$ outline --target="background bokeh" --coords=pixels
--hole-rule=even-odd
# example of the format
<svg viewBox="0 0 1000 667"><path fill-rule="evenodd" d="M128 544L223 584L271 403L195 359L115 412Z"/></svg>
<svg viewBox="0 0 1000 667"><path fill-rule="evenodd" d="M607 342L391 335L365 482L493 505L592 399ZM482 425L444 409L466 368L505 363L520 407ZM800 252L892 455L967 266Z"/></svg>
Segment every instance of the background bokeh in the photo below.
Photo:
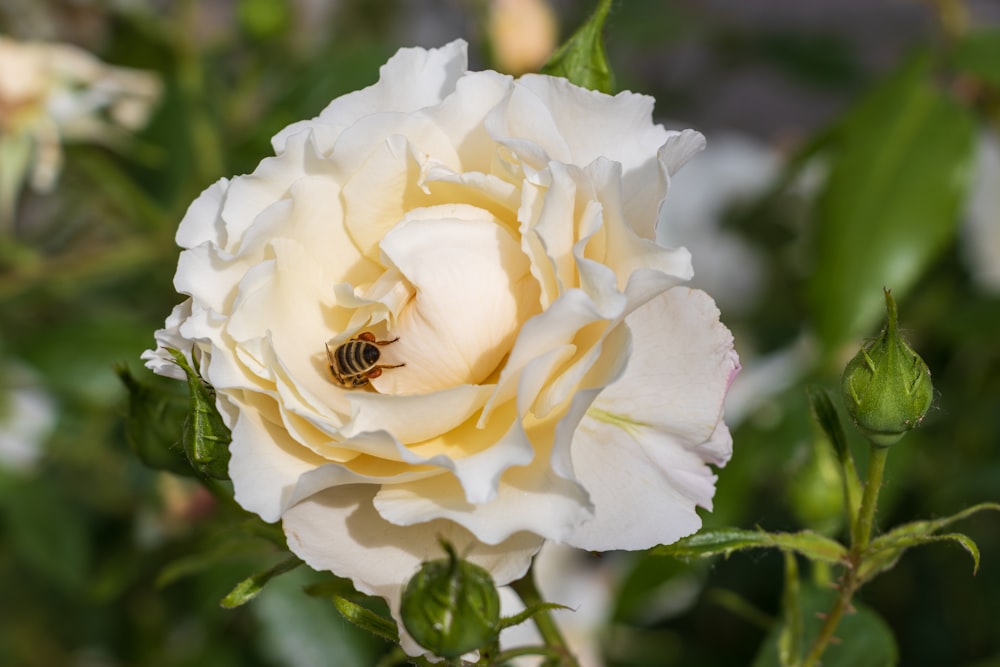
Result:
<svg viewBox="0 0 1000 667"><path fill-rule="evenodd" d="M115 368L127 367L139 382L184 396L184 387L152 377L137 360L175 302L173 233L187 206L201 190L222 176L250 172L270 151L270 137L290 122L314 116L335 96L376 81L378 68L400 45L437 46L460 36L471 43L472 67L512 68L486 0L1 0L0 36L70 42L113 64L157 72L165 88L147 128L113 146L67 143L57 189L48 193L21 190L13 226L0 237L0 666L374 666L387 647L343 622L328 601L301 591L321 579L300 569L274 580L254 602L232 611L217 604L236 582L281 558L268 533L226 501L225 489L150 469L131 451L126 426L127 394ZM622 0L614 5L606 37L617 86L655 96L658 121L704 131L710 147L677 176L664 214L662 240L691 247L699 284L716 296L745 364L727 408L734 429L735 457L720 475L716 505L705 524L839 533L838 486L826 446L810 418L805 386L837 388L839 368L879 326L882 267L906 265L894 289L906 334L932 370L937 398L923 425L892 450L878 519L882 526L951 514L973 503L1000 500L1000 163L994 132L1000 125L1000 5L991 1L911 0ZM596 580L607 585L575 604L608 606L581 612L582 637L599 643L607 664L627 667L751 665L780 604L781 556L755 552L695 566L648 555L578 555L546 576L577 576L551 590L588 591ZM975 576L967 553L948 543L911 552L859 596L893 630L902 666L1000 666L1000 517L986 513L957 526L978 542L983 562ZM551 0L552 17L562 39L586 17L592 3Z"/></svg>

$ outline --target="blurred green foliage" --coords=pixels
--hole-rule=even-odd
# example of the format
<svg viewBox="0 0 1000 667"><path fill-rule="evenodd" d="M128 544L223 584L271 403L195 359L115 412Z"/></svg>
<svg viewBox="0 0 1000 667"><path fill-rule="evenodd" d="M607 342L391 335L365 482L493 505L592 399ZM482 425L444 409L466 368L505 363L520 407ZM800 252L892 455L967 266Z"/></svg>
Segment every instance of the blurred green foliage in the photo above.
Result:
<svg viewBox="0 0 1000 667"><path fill-rule="evenodd" d="M146 373L138 359L178 297L170 285L178 255L172 237L188 203L217 178L251 171L270 151L269 138L288 123L314 116L334 97L374 82L379 67L397 47L424 40L427 47L464 35L477 55L486 53L478 3L447 5L460 19L430 3L344 1L321 19L303 20L305 3L268 1L72 3L53 1L0 7L0 32L19 37L57 37L82 44L110 63L157 71L166 85L165 96L147 130L115 151L88 145L69 146L56 194L22 193L15 232L0 239L0 369L15 361L33 370L58 407L54 429L34 472L0 471L0 664L16 666L373 665L388 646L344 622L329 601L301 594L304 586L350 596L349 586L301 567L275 578L252 603L227 611L218 603L239 582L280 563L280 538L227 501L226 489L145 468L128 445L126 392L114 369L168 392L184 388ZM808 331L816 334L819 362L803 365L791 387L764 396L734 432L735 457L721 473L715 507L705 525L837 532L826 506L836 502L821 433L811 419L805 385L835 388L842 364L879 325L882 285L893 288L908 338L930 367L938 394L927 420L891 455L878 518L881 526L949 514L1000 494L1000 299L973 281L959 238L970 173L982 132L1000 123L1000 31L978 28L960 34L928 4L908 7L922 19L888 62L863 58L854 33L776 19L756 23L687 3L625 0L614 4L608 23L609 58L620 86L656 96L660 113L712 131L729 127L756 132L789 150L788 168L767 193L728 210L724 227L752 246L767 264L765 298L741 313L723 313L750 370L755 357L786 348ZM645 555L630 556L603 634L609 664L621 667L720 666L775 663L759 650L779 606L784 570L779 555L754 552L695 566ZM865 640L882 641L881 617L896 637L901 665L1000 665L1000 536L994 516L982 515L962 526L981 548L982 566L972 577L965 552L950 545L913 551L861 593L865 610L853 622L880 629ZM788 93L788 105L821 98L823 113L783 114L801 123L784 128L766 114L720 113L712 95L737 74L764 69ZM590 10L590 3L557 2L567 34ZM812 189L795 187L807 170L819 174ZM803 591L806 609L822 593ZM824 581L822 568L804 574Z"/></svg>

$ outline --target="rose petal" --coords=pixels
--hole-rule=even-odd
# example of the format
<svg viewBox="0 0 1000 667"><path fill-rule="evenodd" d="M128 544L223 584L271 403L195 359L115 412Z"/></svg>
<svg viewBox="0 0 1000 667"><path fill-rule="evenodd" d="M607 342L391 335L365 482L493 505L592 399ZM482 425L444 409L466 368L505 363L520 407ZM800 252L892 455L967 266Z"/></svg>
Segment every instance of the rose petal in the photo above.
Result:
<svg viewBox="0 0 1000 667"><path fill-rule="evenodd" d="M425 393L456 385L480 382L493 372L509 349L520 324L537 311L537 288L528 274L528 262L510 233L483 211L484 220L446 218L454 209L443 210L431 209L423 213L442 219L419 220L411 219L395 228L383 239L382 249L385 256L416 289L415 297L402 312L392 331L400 340L385 348L385 364L406 363L403 367L385 372L372 383L381 393Z"/></svg>
<svg viewBox="0 0 1000 667"><path fill-rule="evenodd" d="M388 523L375 511L371 502L375 487L357 485L326 490L299 503L286 512L283 522L289 548L315 570L329 570L350 578L361 592L386 598L395 617L399 622L399 604L402 588L423 562L444 557L439 540L446 539L463 558L488 570L498 585L504 585L521 577L527 571L534 553L541 547L543 540L535 535L521 533L497 545L484 545L467 531L453 523L444 520L408 527L402 527ZM406 634L400 623L403 646L412 656L422 651Z"/></svg>
<svg viewBox="0 0 1000 667"><path fill-rule="evenodd" d="M418 443L455 429L479 411L492 393L493 385L460 385L432 393L406 396L388 396L367 392L347 392L345 398L351 408L351 420L339 431L348 438L365 431L386 430L403 443Z"/></svg>
<svg viewBox="0 0 1000 667"><path fill-rule="evenodd" d="M595 517L578 529L568 543L581 548L601 550L613 548L640 549L673 541L698 529L701 523L694 506L710 507L715 478L705 462L721 464L728 460L731 444L726 427L720 423L723 397L739 366L730 334L718 321L718 312L710 298L700 291L674 288L631 314L626 320L635 340L634 351L625 374L597 397L574 436L572 451L573 472L590 494L596 510ZM655 508L655 512L636 512L639 507Z"/></svg>
<svg viewBox="0 0 1000 667"><path fill-rule="evenodd" d="M695 505L709 506L714 489L715 477L697 454L689 451L665 434L633 424L626 428L620 423L608 424L589 418L578 429L573 445L573 465L577 477L586 488L595 507L595 517L579 527L565 542L578 548L601 551L616 549L638 550L672 542L699 529L702 521L695 511Z"/></svg>
<svg viewBox="0 0 1000 667"><path fill-rule="evenodd" d="M517 81L519 99L508 108L509 123L517 123L518 132L510 135L530 138L540 145L547 147L553 159L581 166L586 165L599 157L622 163L625 172L644 168L656 157L655 149L665 142L668 135L662 126L651 123L654 99L648 96L625 91L613 96L573 85L564 78L530 74L522 77ZM542 136L553 129L561 144L556 144L554 138ZM547 125L550 118L559 120L553 128ZM534 122L540 116L542 123ZM528 95L533 99L529 104Z"/></svg>
<svg viewBox="0 0 1000 667"><path fill-rule="evenodd" d="M157 374L180 380L186 380L186 374L177 364L166 348L176 349L184 353L190 364L191 360L192 342L181 335L179 329L181 323L191 316L192 300L188 299L174 307L166 320L164 328L156 331L154 335L157 347L142 353L141 359L146 362L145 366Z"/></svg>
<svg viewBox="0 0 1000 667"><path fill-rule="evenodd" d="M229 475L233 482L235 500L244 508L261 516L265 521L274 522L280 518L291 502L299 477L325 463L324 459L291 439L286 429L278 421L266 420L261 410L267 407L274 408L273 398L248 395L239 403L219 400L220 408L227 405L234 421L230 425L232 436Z"/></svg>
<svg viewBox="0 0 1000 667"><path fill-rule="evenodd" d="M719 312L711 298L702 291L679 287L670 290L633 313L626 320L634 338L634 350L624 377L604 390L594 404L594 409L605 413L626 416L630 420L676 436L691 445L699 445L711 436L720 420L725 393L739 368L738 358L733 348L732 334L719 321Z"/></svg>
<svg viewBox="0 0 1000 667"><path fill-rule="evenodd" d="M229 179L222 178L200 194L189 207L179 225L175 238L177 245L183 248L191 248L207 242L223 248L227 242L227 235L223 221L220 214L228 191Z"/></svg>

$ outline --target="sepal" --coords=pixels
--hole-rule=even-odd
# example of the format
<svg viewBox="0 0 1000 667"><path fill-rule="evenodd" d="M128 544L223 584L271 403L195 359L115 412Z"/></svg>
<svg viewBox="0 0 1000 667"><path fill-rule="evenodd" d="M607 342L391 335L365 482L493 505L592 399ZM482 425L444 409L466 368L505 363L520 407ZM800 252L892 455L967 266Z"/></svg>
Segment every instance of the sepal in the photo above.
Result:
<svg viewBox="0 0 1000 667"><path fill-rule="evenodd" d="M187 406L183 396L162 391L139 382L125 364L115 367L116 373L129 393L128 410L124 426L126 440L141 462L149 468L166 471L180 475L192 476L194 473L180 446L182 431L181 427Z"/></svg>
<svg viewBox="0 0 1000 667"><path fill-rule="evenodd" d="M399 644L399 634L397 626L393 620L386 618L367 608L342 596L337 595L332 597L333 602L338 612L347 620L356 626L373 634L393 644Z"/></svg>
<svg viewBox="0 0 1000 667"><path fill-rule="evenodd" d="M231 441L231 434L224 422L216 406L214 388L202 379L196 368L192 368L183 353L174 349L167 350L186 375L189 391L189 411L183 427L181 442L183 451L191 465L199 475L214 479L229 480L228 467L230 456L228 447Z"/></svg>

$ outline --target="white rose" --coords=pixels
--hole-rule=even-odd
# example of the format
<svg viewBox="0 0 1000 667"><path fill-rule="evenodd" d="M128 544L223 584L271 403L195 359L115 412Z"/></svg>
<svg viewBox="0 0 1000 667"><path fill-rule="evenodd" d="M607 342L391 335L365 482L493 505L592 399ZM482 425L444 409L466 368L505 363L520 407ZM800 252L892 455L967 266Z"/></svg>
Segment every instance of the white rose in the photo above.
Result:
<svg viewBox="0 0 1000 667"><path fill-rule="evenodd" d="M716 479L707 464L725 464L732 444L720 414L724 394L739 365L729 336L707 294L677 286L691 276L689 253L654 242L658 209L674 171L704 144L697 131L669 132L651 122L652 99L626 92L611 98L556 78L467 71L466 44L455 42L437 50L403 49L383 67L378 84L334 100L317 119L291 125L273 139L276 156L263 161L253 174L215 183L191 206L176 235L182 251L174 286L191 297L175 309L146 359L158 373L180 377L164 348L175 347L198 359L232 434L230 473L238 503L269 521L281 520L291 549L313 567L351 578L360 591L385 597L396 614L401 587L424 560L440 558L439 536L505 584L522 575L545 539L592 550L639 549L673 541L699 528L695 506L710 507ZM367 331L380 342L382 374L358 389L335 383L326 352Z"/></svg>

